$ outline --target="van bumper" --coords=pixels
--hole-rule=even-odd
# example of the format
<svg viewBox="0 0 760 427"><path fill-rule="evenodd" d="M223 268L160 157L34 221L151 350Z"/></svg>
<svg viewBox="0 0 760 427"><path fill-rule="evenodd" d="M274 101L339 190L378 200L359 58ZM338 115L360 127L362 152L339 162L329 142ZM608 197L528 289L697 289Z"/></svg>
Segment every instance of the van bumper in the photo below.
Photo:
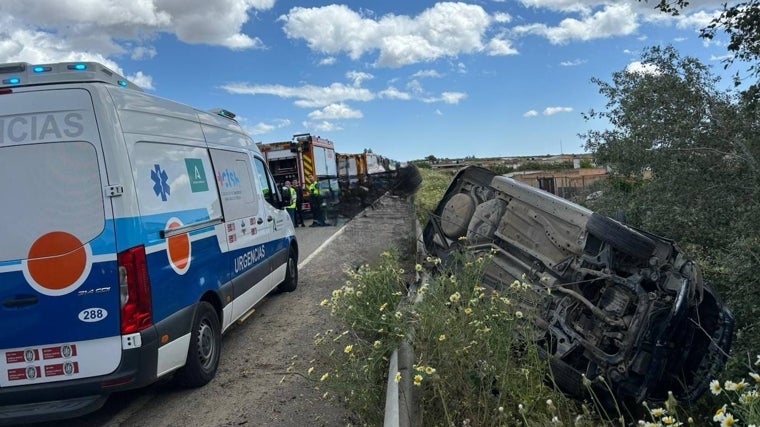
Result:
<svg viewBox="0 0 760 427"><path fill-rule="evenodd" d="M155 326L141 332L142 347L122 351L122 358L119 367L111 374L95 377L73 380L23 386L0 388L0 426L47 421L81 416L101 408L110 394L114 392L123 391L143 387L156 381L158 340Z"/></svg>

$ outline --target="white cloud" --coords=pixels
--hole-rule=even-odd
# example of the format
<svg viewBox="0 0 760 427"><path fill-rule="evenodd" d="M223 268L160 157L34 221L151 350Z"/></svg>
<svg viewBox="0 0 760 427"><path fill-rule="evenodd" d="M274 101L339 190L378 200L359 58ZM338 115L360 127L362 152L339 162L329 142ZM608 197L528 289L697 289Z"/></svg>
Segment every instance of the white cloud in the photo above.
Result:
<svg viewBox="0 0 760 427"><path fill-rule="evenodd" d="M316 123L308 122L303 122L303 127L306 129L313 129L318 132L328 132L339 131L343 129L341 127L333 123L326 121Z"/></svg>
<svg viewBox="0 0 760 427"><path fill-rule="evenodd" d="M257 135L266 134L276 130L276 127L270 124L265 123L261 122L250 128L245 128L249 133L253 135Z"/></svg>
<svg viewBox="0 0 760 427"><path fill-rule="evenodd" d="M419 80L415 79L412 79L414 80L410 80L406 85L406 88L414 93L419 94L423 93L424 91L423 87Z"/></svg>
<svg viewBox="0 0 760 427"><path fill-rule="evenodd" d="M275 120L271 123L260 122L255 125L251 127L247 125L247 119L239 116L235 119L242 123L241 124L250 134L255 135L267 134L276 130L287 127L291 125L291 121L287 119L279 119Z"/></svg>
<svg viewBox="0 0 760 427"><path fill-rule="evenodd" d="M353 81L353 87L361 87L363 80L370 80L374 78L374 76L368 73L355 71L350 71L346 73L346 78Z"/></svg>
<svg viewBox="0 0 760 427"><path fill-rule="evenodd" d="M487 50L489 56L499 56L514 55L520 53L512 46L511 41L503 39L498 38L494 38L488 43Z"/></svg>
<svg viewBox="0 0 760 427"><path fill-rule="evenodd" d="M494 21L500 23L508 23L512 21L512 16L506 13L498 12L493 15L493 17Z"/></svg>
<svg viewBox="0 0 760 427"><path fill-rule="evenodd" d="M459 92L443 92L440 96L436 97L431 97L420 99L426 103L434 103L441 102L454 105L467 98L467 94Z"/></svg>
<svg viewBox="0 0 760 427"><path fill-rule="evenodd" d="M344 101L370 101L374 99L375 95L367 89L348 86L339 83L335 83L326 87L307 85L296 87L291 87L280 85L251 85L244 83L231 83L221 87L222 89L234 94L259 95L269 95L278 96L284 98L296 98L295 105L304 108L318 108Z"/></svg>
<svg viewBox="0 0 760 427"><path fill-rule="evenodd" d="M440 109L435 109L434 112L436 115L440 116L444 115L443 114Z"/></svg>
<svg viewBox="0 0 760 427"><path fill-rule="evenodd" d="M545 108L542 114L548 116L555 115L555 114L571 112L573 111L573 108L569 107L549 107Z"/></svg>
<svg viewBox="0 0 760 427"><path fill-rule="evenodd" d="M559 63L562 66L569 67L578 66L586 63L588 61L586 60L576 59L574 60L563 61Z"/></svg>
<svg viewBox="0 0 760 427"><path fill-rule="evenodd" d="M337 59L334 57L327 57L325 58L324 58L319 61L319 65L324 65L322 66L328 65L332 65L336 63Z"/></svg>
<svg viewBox="0 0 760 427"><path fill-rule="evenodd" d="M570 12L582 12L586 13L595 5L599 5L604 3L603 0L598 1L592 0L519 0L525 6L540 9L547 9L555 11Z"/></svg>
<svg viewBox="0 0 760 427"><path fill-rule="evenodd" d="M363 116L362 112L351 108L345 104L340 103L336 104L332 104L325 107L321 110L315 110L308 114L308 118L312 120L323 120L346 119L355 119L362 118Z"/></svg>
<svg viewBox="0 0 760 427"><path fill-rule="evenodd" d="M363 16L344 5L333 5L311 8L295 7L281 17L287 37L294 39L303 39L312 50L329 55L346 53L353 61L370 52L379 51L375 65L394 68L420 62L427 62L446 57L455 57L460 54L480 52L484 47L482 40L493 19L480 6L461 3L444 2L438 3L414 17L395 15L386 15L377 20Z"/></svg>
<svg viewBox="0 0 760 427"><path fill-rule="evenodd" d="M408 92L403 92L392 86L391 86L386 89L378 93L379 98L389 99L410 100L411 96Z"/></svg>
<svg viewBox="0 0 760 427"><path fill-rule="evenodd" d="M412 75L413 78L423 78L427 77L432 78L438 78L443 77L435 70L420 70Z"/></svg>
<svg viewBox="0 0 760 427"><path fill-rule="evenodd" d="M633 74L641 74L656 75L660 74L660 72L656 65L650 63L646 64L639 61L635 61L626 66L626 72Z"/></svg>
<svg viewBox="0 0 760 427"><path fill-rule="evenodd" d="M523 117L536 117L538 114L539 113L535 110L529 110L523 114Z"/></svg>
<svg viewBox="0 0 760 427"><path fill-rule="evenodd" d="M249 18L249 12L257 10L267 10L273 7L275 0L216 0L211 2L204 0L145 0L133 1L111 0L36 0L32 1L0 1L0 40L0 62L16 61L20 57L27 61L36 63L69 61L76 56L84 56L108 58L126 53L135 58L153 57L156 53L155 48L145 44L163 33L172 34L185 43L217 45L235 49L258 48L263 47L262 41L242 33L242 28Z"/></svg>
<svg viewBox="0 0 760 427"><path fill-rule="evenodd" d="M153 85L153 80L151 76L146 75L139 70L136 74L132 75L126 76L128 80L139 86L145 90L155 90L155 87Z"/></svg>
<svg viewBox="0 0 760 427"><path fill-rule="evenodd" d="M153 58L156 56L157 52L155 48L148 46L136 46L132 51L131 58L134 60L138 60L148 58Z"/></svg>
<svg viewBox="0 0 760 427"><path fill-rule="evenodd" d="M576 40L585 41L633 34L638 28L637 16L628 4L614 4L608 6L592 15L585 16L580 20L572 18L563 19L557 27L550 27L544 24L533 24L518 26L513 29L514 33L520 35L537 35L545 37L553 44L564 44Z"/></svg>

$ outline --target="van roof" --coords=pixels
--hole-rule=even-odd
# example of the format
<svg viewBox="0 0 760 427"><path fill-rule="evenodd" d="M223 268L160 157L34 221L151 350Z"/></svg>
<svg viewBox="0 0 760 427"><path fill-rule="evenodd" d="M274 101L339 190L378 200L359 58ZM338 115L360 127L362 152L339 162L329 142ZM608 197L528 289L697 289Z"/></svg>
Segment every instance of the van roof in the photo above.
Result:
<svg viewBox="0 0 760 427"><path fill-rule="evenodd" d="M24 62L0 64L0 88L8 88L24 86L64 83L87 82L100 82L142 91L140 87L103 65L96 62L66 62L47 64L32 64Z"/></svg>

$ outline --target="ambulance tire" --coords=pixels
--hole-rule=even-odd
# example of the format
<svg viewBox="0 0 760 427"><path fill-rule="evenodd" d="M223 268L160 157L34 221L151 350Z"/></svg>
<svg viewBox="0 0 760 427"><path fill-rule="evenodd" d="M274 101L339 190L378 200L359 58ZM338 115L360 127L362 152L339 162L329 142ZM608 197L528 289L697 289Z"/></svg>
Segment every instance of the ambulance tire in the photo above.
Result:
<svg viewBox="0 0 760 427"><path fill-rule="evenodd" d="M179 385L193 388L203 386L214 378L219 364L221 348L221 331L219 318L213 306L207 302L201 301L198 305L194 318L191 332L191 336L186 363L176 374L175 379Z"/></svg>
<svg viewBox="0 0 760 427"><path fill-rule="evenodd" d="M286 276L283 282L277 286L277 292L291 292L297 290L298 280L298 271L297 260L295 250L291 248L290 250L288 259L286 267Z"/></svg>

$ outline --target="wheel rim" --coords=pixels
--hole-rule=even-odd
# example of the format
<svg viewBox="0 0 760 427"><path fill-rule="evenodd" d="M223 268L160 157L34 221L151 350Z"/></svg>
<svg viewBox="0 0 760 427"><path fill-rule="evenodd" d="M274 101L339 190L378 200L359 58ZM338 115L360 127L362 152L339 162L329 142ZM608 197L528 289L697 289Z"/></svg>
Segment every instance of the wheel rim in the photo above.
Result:
<svg viewBox="0 0 760 427"><path fill-rule="evenodd" d="M204 319L199 325L198 336L198 358L202 369L208 370L213 367L213 365L216 353L216 348L215 335L212 327L208 319Z"/></svg>

